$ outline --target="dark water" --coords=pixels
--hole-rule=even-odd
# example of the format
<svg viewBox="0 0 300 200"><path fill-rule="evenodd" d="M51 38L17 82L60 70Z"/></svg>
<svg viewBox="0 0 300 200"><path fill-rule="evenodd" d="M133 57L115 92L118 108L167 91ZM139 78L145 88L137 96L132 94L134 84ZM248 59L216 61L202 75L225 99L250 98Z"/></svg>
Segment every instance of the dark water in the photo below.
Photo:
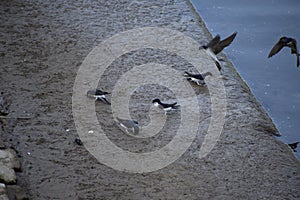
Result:
<svg viewBox="0 0 300 200"><path fill-rule="evenodd" d="M256 97L266 110L273 120L282 135L279 139L286 143L291 143L296 141L300 141L300 67L296 68L296 56L290 54L290 50L286 48L281 50L278 54L267 60L267 55L272 47L278 40L282 36L288 36L296 38L300 46L300 0L269 0L265 1L259 0L228 0L224 1L214 0L191 0L195 7L205 22L208 28L213 35L220 34L222 38L226 37L236 30L238 34L233 44L224 51L233 63L240 74L247 83ZM300 146L296 155L300 160Z"/></svg>

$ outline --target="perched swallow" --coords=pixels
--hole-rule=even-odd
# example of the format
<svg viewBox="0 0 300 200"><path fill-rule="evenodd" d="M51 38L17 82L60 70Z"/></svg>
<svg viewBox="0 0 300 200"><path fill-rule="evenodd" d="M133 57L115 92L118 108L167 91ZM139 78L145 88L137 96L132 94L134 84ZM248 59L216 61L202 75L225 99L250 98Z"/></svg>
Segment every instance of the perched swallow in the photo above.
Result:
<svg viewBox="0 0 300 200"><path fill-rule="evenodd" d="M296 148L297 150L297 146L300 142L294 142L296 143L292 143L288 144L293 151L296 152L297 152Z"/></svg>
<svg viewBox="0 0 300 200"><path fill-rule="evenodd" d="M215 62L216 65L220 72L221 68L221 63L217 57L216 55L220 53L224 48L230 45L235 38L237 34L237 32L234 32L233 34L223 40L220 40L220 35L216 35L207 45L203 45L202 48L206 50L206 51L211 57Z"/></svg>
<svg viewBox="0 0 300 200"><path fill-rule="evenodd" d="M152 101L152 102L154 106L159 108L165 111L165 115L167 112L167 111L174 110L178 109L180 106L181 105L177 105L177 102L171 104L163 103L158 99L157 98Z"/></svg>
<svg viewBox="0 0 300 200"><path fill-rule="evenodd" d="M206 84L204 80L206 76L211 75L211 76L213 75L209 72L208 72L201 74L192 74L188 72L184 72L186 73L184 74L187 78L188 81L194 82L198 85L204 85Z"/></svg>
<svg viewBox="0 0 300 200"><path fill-rule="evenodd" d="M280 38L278 42L274 45L269 54L268 57L269 58L278 53L283 47L287 47L291 48L291 54L295 54L296 56L297 67L299 67L299 52L297 47L297 43L296 39L283 36L283 37Z"/></svg>
<svg viewBox="0 0 300 200"><path fill-rule="evenodd" d="M96 101L100 100L101 101L105 103L110 105L111 103L107 100L105 95L110 94L110 93L103 91L99 89L94 89L96 90L91 90L87 91L87 96L90 97L95 98Z"/></svg>
<svg viewBox="0 0 300 200"><path fill-rule="evenodd" d="M122 118L116 117L118 126L119 126L122 131L128 134L132 134L137 135L139 133L139 129L138 122L134 120L120 119Z"/></svg>

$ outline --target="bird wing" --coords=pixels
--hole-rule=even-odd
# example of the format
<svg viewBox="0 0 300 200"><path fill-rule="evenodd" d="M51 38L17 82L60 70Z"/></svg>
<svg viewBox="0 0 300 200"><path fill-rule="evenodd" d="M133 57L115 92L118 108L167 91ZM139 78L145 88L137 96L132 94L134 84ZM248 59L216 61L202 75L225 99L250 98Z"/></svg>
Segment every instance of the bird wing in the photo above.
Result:
<svg viewBox="0 0 300 200"><path fill-rule="evenodd" d="M200 74L192 74L191 77L201 80L204 80L204 77Z"/></svg>
<svg viewBox="0 0 300 200"><path fill-rule="evenodd" d="M220 35L216 35L206 46L209 48L214 48L214 46L216 46L220 41Z"/></svg>
<svg viewBox="0 0 300 200"><path fill-rule="evenodd" d="M291 54L296 54L297 63L297 67L299 67L299 63L300 65L299 60L299 54L297 46L297 42L294 38L290 47L291 49Z"/></svg>
<svg viewBox="0 0 300 200"><path fill-rule="evenodd" d="M216 54L220 53L224 48L230 45L235 38L237 34L237 32L234 32L233 34L221 41L216 45L214 46L213 51Z"/></svg>
<svg viewBox="0 0 300 200"><path fill-rule="evenodd" d="M168 107L172 107L172 108L178 103L176 102L171 104L163 103L162 102L162 106L165 108Z"/></svg>
<svg viewBox="0 0 300 200"><path fill-rule="evenodd" d="M174 103L163 103L160 105L164 108L171 108L169 107L174 108L174 106L178 103L176 102Z"/></svg>
<svg viewBox="0 0 300 200"><path fill-rule="evenodd" d="M95 95L105 95L110 93L103 91L99 89L96 89L95 91Z"/></svg>
<svg viewBox="0 0 300 200"><path fill-rule="evenodd" d="M270 52L268 56L268 58L269 58L278 53L284 46L283 42L280 40L273 46L273 47Z"/></svg>
<svg viewBox="0 0 300 200"><path fill-rule="evenodd" d="M119 128L124 132L130 135L133 134L137 135L139 133L139 129L138 122L134 120L131 120L121 119L118 117L115 118L117 119Z"/></svg>
<svg viewBox="0 0 300 200"><path fill-rule="evenodd" d="M120 124L123 124L127 121L118 117L116 117L117 122Z"/></svg>
<svg viewBox="0 0 300 200"><path fill-rule="evenodd" d="M181 106L179 104L178 106L176 101L175 103L169 105L173 108L171 109L177 109Z"/></svg>
<svg viewBox="0 0 300 200"><path fill-rule="evenodd" d="M184 72L190 77L192 77L200 80L204 80L204 77L200 74L192 74L188 72Z"/></svg>
<svg viewBox="0 0 300 200"><path fill-rule="evenodd" d="M187 76L191 76L191 73L190 73L186 71L185 70L185 74L183 75Z"/></svg>
<svg viewBox="0 0 300 200"><path fill-rule="evenodd" d="M111 105L111 103L104 97L105 98L100 98L101 101L109 105Z"/></svg>
<svg viewBox="0 0 300 200"><path fill-rule="evenodd" d="M173 105L172 107L173 109L177 109L181 106L179 105Z"/></svg>
<svg viewBox="0 0 300 200"><path fill-rule="evenodd" d="M297 42L295 39L292 39L292 41L289 47L291 48L291 54L297 54L298 53Z"/></svg>
<svg viewBox="0 0 300 200"><path fill-rule="evenodd" d="M222 67L221 69L221 63L219 61L215 61L215 65L216 65L219 71L221 71Z"/></svg>
<svg viewBox="0 0 300 200"><path fill-rule="evenodd" d="M139 132L139 127L138 126L134 126L133 128L133 132L136 136Z"/></svg>

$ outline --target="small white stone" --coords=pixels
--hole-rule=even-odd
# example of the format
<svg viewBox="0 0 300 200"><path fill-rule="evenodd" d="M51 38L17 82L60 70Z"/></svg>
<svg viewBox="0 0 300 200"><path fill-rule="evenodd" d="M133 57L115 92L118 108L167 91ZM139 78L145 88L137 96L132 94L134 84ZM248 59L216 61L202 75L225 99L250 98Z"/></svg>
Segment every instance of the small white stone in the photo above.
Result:
<svg viewBox="0 0 300 200"><path fill-rule="evenodd" d="M31 153L29 152L27 152L27 155L31 155Z"/></svg>
<svg viewBox="0 0 300 200"><path fill-rule="evenodd" d="M87 132L90 134L95 133L93 132L95 131L91 130Z"/></svg>

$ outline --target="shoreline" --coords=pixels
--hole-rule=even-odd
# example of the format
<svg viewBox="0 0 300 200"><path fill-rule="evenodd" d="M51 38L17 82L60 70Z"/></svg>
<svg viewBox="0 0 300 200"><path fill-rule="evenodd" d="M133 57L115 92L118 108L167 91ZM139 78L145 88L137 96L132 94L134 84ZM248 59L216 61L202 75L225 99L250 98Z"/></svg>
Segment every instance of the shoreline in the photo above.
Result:
<svg viewBox="0 0 300 200"><path fill-rule="evenodd" d="M250 87L238 72L235 67L231 60L229 59L225 53L221 52L220 55L223 55L220 57L225 57L227 63L229 63L229 66L235 75L236 76L240 79L247 88L263 112L271 121L274 125L276 129L276 133L272 134L277 137L278 137L282 136L281 135L275 124L272 119L269 115L268 113L258 100L254 95L252 92ZM192 13L196 16L199 21L200 25L206 30L204 31L212 40L213 36L209 31L204 21L197 11L196 10L196 9L191 1L192 0L185 0L190 8Z"/></svg>
<svg viewBox="0 0 300 200"><path fill-rule="evenodd" d="M273 43L282 34L287 34L298 35L299 30L293 28L288 24L293 23L294 15L299 15L292 9L300 3L290 4L282 4L274 2L270 3L256 1L257 5L253 3L257 9L248 9L247 4L243 4L232 0L224 4L215 1L205 2L191 0L196 10L200 12L208 28L214 35L219 34L224 36L235 30L239 31L238 36L232 45L225 51L228 57L234 62L236 70L239 72L243 79L250 87L251 91L270 117L275 125L282 135L279 139L287 144L300 140L298 133L299 125L296 120L300 118L297 111L300 102L293 98L299 96L299 91L296 86L299 79L298 71L295 67L293 57L288 57L289 52L284 56L276 61L266 58ZM258 17L255 13L265 10L267 11ZM279 5L285 8L277 11L275 18L274 14ZM287 15L283 15L285 9L292 11ZM300 156L299 151L294 153L299 161ZM277 74L283 74L277 79L272 79ZM275 27L280 27L285 32L281 32ZM282 16L280 21L275 20L276 17ZM234 7L237 9L230 10ZM257 41L264 41L263 43ZM253 21L257 17L257 20Z"/></svg>

